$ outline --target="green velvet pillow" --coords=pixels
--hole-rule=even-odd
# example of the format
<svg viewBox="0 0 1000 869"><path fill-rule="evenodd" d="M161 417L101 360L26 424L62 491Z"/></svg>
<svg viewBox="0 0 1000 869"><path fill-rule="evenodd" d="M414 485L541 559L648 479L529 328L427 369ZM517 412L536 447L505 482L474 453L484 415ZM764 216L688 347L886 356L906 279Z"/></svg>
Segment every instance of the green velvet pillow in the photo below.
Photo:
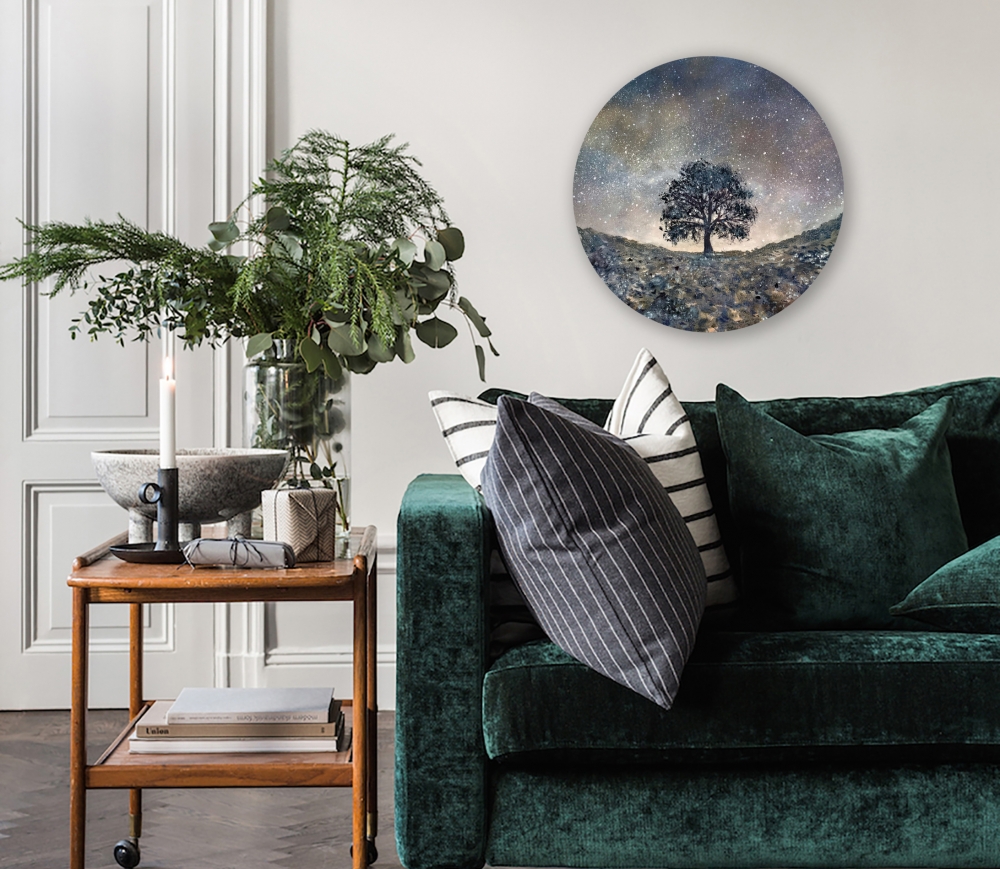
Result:
<svg viewBox="0 0 1000 869"><path fill-rule="evenodd" d="M727 459L730 502L739 532L745 597L770 627L792 629L873 629L897 626L889 608L940 567L968 550L959 511L945 436L952 414L952 399L942 399L897 428L804 436L759 410L722 383L717 389L717 412L722 443Z"/></svg>
<svg viewBox="0 0 1000 869"><path fill-rule="evenodd" d="M972 633L1000 633L1000 536L995 538L949 562L911 591L904 600L889 610L893 615L904 616L948 630Z"/></svg>

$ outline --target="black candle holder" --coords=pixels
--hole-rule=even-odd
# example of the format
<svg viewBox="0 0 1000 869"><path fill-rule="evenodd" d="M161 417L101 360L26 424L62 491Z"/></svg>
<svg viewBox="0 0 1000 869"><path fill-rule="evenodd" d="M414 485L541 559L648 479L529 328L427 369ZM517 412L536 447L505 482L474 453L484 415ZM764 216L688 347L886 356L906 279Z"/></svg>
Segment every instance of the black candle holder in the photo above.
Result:
<svg viewBox="0 0 1000 869"><path fill-rule="evenodd" d="M138 496L140 501L145 504L157 504L157 539L154 551L180 551L178 528L178 468L159 468L157 483L144 483L140 489Z"/></svg>

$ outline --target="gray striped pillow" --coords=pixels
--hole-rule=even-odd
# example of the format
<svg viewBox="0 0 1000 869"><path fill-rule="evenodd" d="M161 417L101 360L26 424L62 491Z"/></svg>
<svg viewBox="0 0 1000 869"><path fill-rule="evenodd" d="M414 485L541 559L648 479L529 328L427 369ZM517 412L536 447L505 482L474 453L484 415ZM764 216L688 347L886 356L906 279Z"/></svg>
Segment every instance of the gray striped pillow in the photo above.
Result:
<svg viewBox="0 0 1000 869"><path fill-rule="evenodd" d="M482 474L483 495L493 515L500 546L513 577L548 636L573 657L667 709L671 706L705 606L705 576L700 557L682 518L647 465L627 443L542 396L534 396L531 403L508 397L500 397L495 439Z"/></svg>
<svg viewBox="0 0 1000 869"><path fill-rule="evenodd" d="M738 590L722 541L692 427L664 372L648 350L642 348L604 427L625 441L643 457L686 521L688 529L698 548L704 565L708 584L707 605L711 606L733 602L738 598Z"/></svg>

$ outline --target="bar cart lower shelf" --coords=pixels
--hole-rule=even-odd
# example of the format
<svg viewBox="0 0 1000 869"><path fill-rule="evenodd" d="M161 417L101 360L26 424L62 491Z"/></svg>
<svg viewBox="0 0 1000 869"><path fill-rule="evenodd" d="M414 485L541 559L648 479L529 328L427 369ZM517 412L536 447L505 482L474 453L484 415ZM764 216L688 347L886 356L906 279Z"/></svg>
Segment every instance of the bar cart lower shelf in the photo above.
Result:
<svg viewBox="0 0 1000 869"><path fill-rule="evenodd" d="M115 860L124 867L138 866L142 820L141 793L145 788L258 787L353 787L353 869L361 869L376 860L376 712L375 637L376 529L372 526L353 533L348 554L342 559L279 570L248 570L129 564L108 556L92 563L75 564L68 581L73 590L73 679L71 717L70 827L70 869L84 869L86 790L108 788L129 789L129 835L115 846ZM346 749L340 752L232 754L129 754L128 737L150 701L143 699L142 668L142 604L156 602L221 602L281 600L337 600L353 602L353 698L343 700ZM130 604L130 723L93 765L86 764L89 605L109 602Z"/></svg>

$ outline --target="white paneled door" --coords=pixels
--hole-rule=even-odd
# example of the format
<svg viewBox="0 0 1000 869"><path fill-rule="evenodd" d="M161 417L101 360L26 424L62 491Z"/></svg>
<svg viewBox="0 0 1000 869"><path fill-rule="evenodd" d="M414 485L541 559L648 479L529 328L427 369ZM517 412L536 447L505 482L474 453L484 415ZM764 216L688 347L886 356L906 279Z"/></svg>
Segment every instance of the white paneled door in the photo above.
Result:
<svg viewBox="0 0 1000 869"><path fill-rule="evenodd" d="M24 239L17 218L32 222L113 219L118 213L149 228L177 233L188 242L205 242L208 222L229 209L230 163L219 147L228 149L229 92L218 60L229 61L230 33L216 39L217 27L231 25L227 0L0 0L0 263L24 253ZM69 698L70 595L65 582L73 557L127 527L127 515L104 494L91 469L91 450L157 445L156 346L71 340L66 327L85 305L84 293L48 299L45 287L0 283L0 661L0 709L67 707ZM211 685L214 677L213 613L207 606L157 605L147 611L146 696L171 696L184 685ZM228 443L222 397L225 369L208 348L181 354L178 366L178 441L181 448ZM92 612L91 706L127 706L127 610L105 605Z"/></svg>

